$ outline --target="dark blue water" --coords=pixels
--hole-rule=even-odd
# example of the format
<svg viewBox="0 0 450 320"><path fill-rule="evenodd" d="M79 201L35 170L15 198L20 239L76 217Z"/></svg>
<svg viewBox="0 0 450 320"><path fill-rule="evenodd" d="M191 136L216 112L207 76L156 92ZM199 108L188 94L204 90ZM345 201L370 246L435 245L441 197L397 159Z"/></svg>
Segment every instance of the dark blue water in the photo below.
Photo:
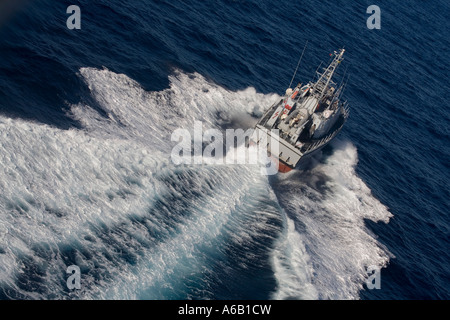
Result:
<svg viewBox="0 0 450 320"><path fill-rule="evenodd" d="M450 298L449 214L450 182L449 111L449 2L442 0L375 3L381 8L381 30L368 30L366 9L372 1L134 1L61 1L37 0L24 2L0 17L0 187L0 298L5 299L103 298L148 299L446 299ZM192 129L194 120L202 121L207 128L225 122L246 127L255 122L249 115L254 107L267 108L273 101L273 93L284 94L305 42L309 42L296 79L308 82L321 61L326 61L332 51L344 46L346 50L345 66L350 77L345 95L351 106L351 116L336 142L323 152L315 168L268 180L243 167L174 167L169 160L171 147L170 134L178 127ZM82 289L73 291L66 288L66 267L75 264L82 268ZM366 265L381 266L381 289L369 290L364 283ZM66 8L74 3L81 8L81 30L68 30Z"/></svg>

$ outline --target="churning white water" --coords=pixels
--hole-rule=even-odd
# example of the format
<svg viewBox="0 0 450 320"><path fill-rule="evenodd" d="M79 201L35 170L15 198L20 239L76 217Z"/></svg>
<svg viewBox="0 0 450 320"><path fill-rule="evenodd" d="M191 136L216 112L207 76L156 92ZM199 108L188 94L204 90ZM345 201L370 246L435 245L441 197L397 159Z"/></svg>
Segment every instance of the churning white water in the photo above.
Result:
<svg viewBox="0 0 450 320"><path fill-rule="evenodd" d="M214 287L227 287L227 275L233 274L233 268L250 271L262 264L270 267L275 280L271 299L299 298L304 299L357 298L367 275L365 268L371 265L385 266L391 255L366 227L364 220L388 222L391 215L356 174L357 150L349 141L333 142L333 153L312 169L271 178L260 174L258 167L249 165L204 165L176 166L171 162L170 153L175 143L169 138L176 128L193 129L195 121L201 121L206 129L230 126L251 127L256 121L250 114L259 114L280 96L257 93L253 88L235 92L211 83L199 74L186 74L177 70L170 78L170 87L160 92L146 92L134 79L105 69L82 68L80 74L89 86L92 95L106 116L85 104L72 105L70 115L81 123L82 129L64 130L36 123L0 117L0 284L5 296L33 298L65 298L159 299L215 297ZM82 273L82 289L70 292L65 286L67 265L78 264ZM230 255L237 257L234 266L228 260Z"/></svg>

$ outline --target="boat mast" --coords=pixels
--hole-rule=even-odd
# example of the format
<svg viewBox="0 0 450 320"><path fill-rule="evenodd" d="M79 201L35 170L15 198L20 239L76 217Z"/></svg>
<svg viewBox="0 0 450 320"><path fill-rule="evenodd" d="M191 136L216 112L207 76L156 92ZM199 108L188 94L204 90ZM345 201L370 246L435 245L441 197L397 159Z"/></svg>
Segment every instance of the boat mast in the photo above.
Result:
<svg viewBox="0 0 450 320"><path fill-rule="evenodd" d="M320 75L319 79L314 86L314 92L318 92L319 96L318 100L320 101L323 97L326 92L328 87L335 72L338 66L343 60L343 55L345 51L345 49L341 49L339 53L335 52L334 51L335 57L326 70L321 74L318 75Z"/></svg>

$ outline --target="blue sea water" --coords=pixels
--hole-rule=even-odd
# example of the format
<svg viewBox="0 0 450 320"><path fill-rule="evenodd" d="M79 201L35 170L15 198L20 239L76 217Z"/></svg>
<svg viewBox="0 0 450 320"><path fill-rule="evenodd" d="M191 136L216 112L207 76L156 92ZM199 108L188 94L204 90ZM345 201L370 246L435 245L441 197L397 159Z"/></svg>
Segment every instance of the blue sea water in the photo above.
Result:
<svg viewBox="0 0 450 320"><path fill-rule="evenodd" d="M30 0L0 4L0 279L0 299L440 299L450 298L449 213L449 63L449 3L445 0L396 2L388 1L263 1L241 0L181 1L71 1ZM250 114L268 107L286 89L306 41L307 47L296 80L309 81L322 60L326 63L330 52L344 46L346 50L345 66L349 79L345 94L351 106L351 116L337 139L318 156L310 168L268 178L249 166L176 166L170 161L171 133L177 128L192 129L195 121L202 121L205 128L249 128L257 121ZM367 7L374 3L381 8L381 30L371 30L366 27ZM68 290L66 268L72 264L81 267L81 290ZM76 4L81 8L81 30L68 30L66 7ZM381 289L369 289L366 284L368 266L381 267Z"/></svg>

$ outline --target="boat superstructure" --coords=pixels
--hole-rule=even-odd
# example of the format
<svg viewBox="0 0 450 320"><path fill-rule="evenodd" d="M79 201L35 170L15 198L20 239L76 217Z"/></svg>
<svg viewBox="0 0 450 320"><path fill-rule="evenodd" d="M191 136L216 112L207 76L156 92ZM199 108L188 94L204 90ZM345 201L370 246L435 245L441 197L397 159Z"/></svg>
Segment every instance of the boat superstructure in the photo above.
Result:
<svg viewBox="0 0 450 320"><path fill-rule="evenodd" d="M284 97L269 108L258 122L251 140L255 144L263 143L274 159L279 162L278 167L280 172L287 172L299 165L302 159L321 149L333 139L339 132L348 118L349 112L347 101L343 101L342 96L346 83L342 80L339 86L333 81L333 77L344 58L345 49L341 49L332 54L332 62L321 72L317 72L317 81L311 81L305 85L299 84L293 89L288 88Z"/></svg>

